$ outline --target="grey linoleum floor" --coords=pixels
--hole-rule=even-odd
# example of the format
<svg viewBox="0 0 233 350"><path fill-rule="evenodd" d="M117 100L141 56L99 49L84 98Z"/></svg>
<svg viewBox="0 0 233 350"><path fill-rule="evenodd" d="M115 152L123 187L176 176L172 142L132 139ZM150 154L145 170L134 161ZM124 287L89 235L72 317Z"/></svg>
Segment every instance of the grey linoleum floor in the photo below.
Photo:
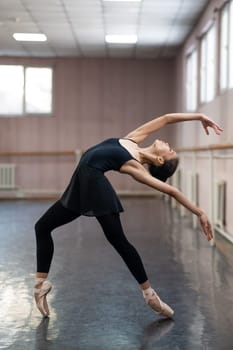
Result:
<svg viewBox="0 0 233 350"><path fill-rule="evenodd" d="M73 349L88 350L199 350L203 349L220 350L233 350L233 261L232 257L233 247L220 238L217 240L219 248L212 248L201 233L196 232L191 229L189 217L183 219L161 199L143 199L121 199L126 212L121 215L128 239L135 245L141 256L152 284L162 298L174 308L175 314L173 320L166 320L159 317L145 304L137 284L120 258L106 240L95 218L83 217L54 231L55 253L49 277L54 286L48 298L51 311L50 319L42 319L35 306L32 295L35 265L35 254L34 223L52 202L45 201L0 201L1 221L0 219L0 349L29 350L69 350Z"/></svg>

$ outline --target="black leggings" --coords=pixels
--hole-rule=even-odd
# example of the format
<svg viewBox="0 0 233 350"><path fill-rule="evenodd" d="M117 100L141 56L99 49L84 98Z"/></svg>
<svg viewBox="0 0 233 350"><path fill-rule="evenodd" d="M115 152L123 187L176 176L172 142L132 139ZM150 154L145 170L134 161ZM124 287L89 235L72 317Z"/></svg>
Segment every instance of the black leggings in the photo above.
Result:
<svg viewBox="0 0 233 350"><path fill-rule="evenodd" d="M63 206L59 200L53 204L37 222L35 225L37 249L37 272L41 272L48 273L50 268L54 250L54 246L51 232L56 228L70 222L80 216L77 213L72 211ZM127 239L123 231L120 219L119 214L110 214L108 215L100 216L96 217L100 224L103 230L105 235L108 240L120 255L131 272L139 284L144 283L148 279L141 259L138 253L132 244Z"/></svg>

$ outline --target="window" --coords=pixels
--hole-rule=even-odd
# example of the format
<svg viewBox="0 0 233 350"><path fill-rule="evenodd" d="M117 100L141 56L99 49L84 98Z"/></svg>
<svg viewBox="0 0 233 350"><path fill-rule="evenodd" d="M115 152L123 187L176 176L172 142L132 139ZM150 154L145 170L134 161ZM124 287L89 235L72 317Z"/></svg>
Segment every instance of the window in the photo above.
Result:
<svg viewBox="0 0 233 350"><path fill-rule="evenodd" d="M221 13L221 43L220 66L220 89L223 90L227 88L228 88L228 68L229 48L229 8L227 4L223 9Z"/></svg>
<svg viewBox="0 0 233 350"><path fill-rule="evenodd" d="M202 38L201 43L201 86L200 93L201 91L200 99L202 103L211 101L215 95L215 58L216 42L216 38L215 27L214 24Z"/></svg>
<svg viewBox="0 0 233 350"><path fill-rule="evenodd" d="M233 1L231 1L229 8L229 19L230 23L229 27L229 61L228 59L229 65L229 87L232 88L233 88Z"/></svg>
<svg viewBox="0 0 233 350"><path fill-rule="evenodd" d="M22 105L23 98L24 76L23 70L23 66L7 66L1 65L0 68L0 114L23 114L23 103Z"/></svg>
<svg viewBox="0 0 233 350"><path fill-rule="evenodd" d="M223 8L221 12L221 35L220 39L221 39L220 45L221 49L220 56L220 87L221 91L233 87L233 1L229 2Z"/></svg>
<svg viewBox="0 0 233 350"><path fill-rule="evenodd" d="M197 107L197 51L196 49L187 57L186 66L186 109L189 111L195 111Z"/></svg>
<svg viewBox="0 0 233 350"><path fill-rule="evenodd" d="M28 67L12 65L0 65L0 116L18 116L28 114L52 114L52 90L53 72L52 68L46 67Z"/></svg>
<svg viewBox="0 0 233 350"><path fill-rule="evenodd" d="M51 113L52 101L52 72L51 68L35 68L29 67L25 69L25 108L27 113Z"/></svg>

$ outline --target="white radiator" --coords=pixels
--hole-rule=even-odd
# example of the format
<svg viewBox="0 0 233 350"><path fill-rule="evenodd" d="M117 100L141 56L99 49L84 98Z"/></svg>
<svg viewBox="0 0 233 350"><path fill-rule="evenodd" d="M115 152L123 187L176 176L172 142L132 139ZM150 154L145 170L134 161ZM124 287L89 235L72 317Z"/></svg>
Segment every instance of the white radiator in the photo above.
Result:
<svg viewBox="0 0 233 350"><path fill-rule="evenodd" d="M15 164L8 164L0 163L0 190L9 189L14 189L15 187Z"/></svg>
<svg viewBox="0 0 233 350"><path fill-rule="evenodd" d="M226 224L226 181L219 181L215 183L215 191L214 210L214 224L218 226L219 228L223 229Z"/></svg>

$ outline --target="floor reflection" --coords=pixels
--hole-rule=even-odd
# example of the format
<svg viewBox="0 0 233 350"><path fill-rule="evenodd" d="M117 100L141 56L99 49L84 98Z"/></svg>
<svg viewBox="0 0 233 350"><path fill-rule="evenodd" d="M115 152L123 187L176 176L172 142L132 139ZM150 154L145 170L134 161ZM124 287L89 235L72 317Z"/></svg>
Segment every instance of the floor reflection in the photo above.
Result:
<svg viewBox="0 0 233 350"><path fill-rule="evenodd" d="M141 344L140 350L151 350L153 346L172 330L174 326L175 322L174 320L170 319L161 319L153 322L146 326L143 333L142 346ZM153 349L155 349L154 346Z"/></svg>
<svg viewBox="0 0 233 350"><path fill-rule="evenodd" d="M50 346L48 345L53 345L53 341L48 339L48 330L50 319L51 318L42 318L41 322L39 324L36 329L35 336L35 345L34 350L45 350Z"/></svg>

